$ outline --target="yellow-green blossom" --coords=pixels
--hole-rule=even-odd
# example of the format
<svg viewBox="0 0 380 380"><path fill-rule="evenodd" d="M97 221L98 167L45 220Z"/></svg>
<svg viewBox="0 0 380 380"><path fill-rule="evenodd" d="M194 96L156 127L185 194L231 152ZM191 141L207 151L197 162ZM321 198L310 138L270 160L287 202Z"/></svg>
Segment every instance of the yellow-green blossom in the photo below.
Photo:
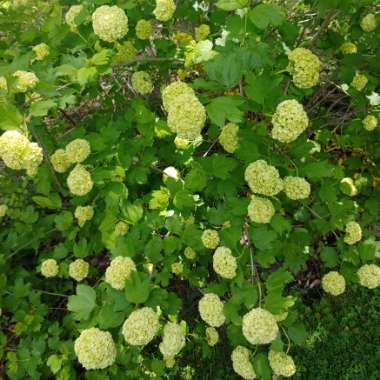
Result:
<svg viewBox="0 0 380 380"><path fill-rule="evenodd" d="M252 196L248 208L248 215L251 221L262 224L270 223L271 219L275 213L275 209L271 201L267 199L260 197L256 196Z"/></svg>
<svg viewBox="0 0 380 380"><path fill-rule="evenodd" d="M136 57L137 53L137 50L134 45L129 41L127 41L122 44L116 44L117 49L117 53L114 55L113 59L113 63L116 64L121 64L128 61L132 60Z"/></svg>
<svg viewBox="0 0 380 380"><path fill-rule="evenodd" d="M217 330L213 327L207 327L206 330L206 338L208 345L212 347L216 345L218 343L219 339L219 335Z"/></svg>
<svg viewBox="0 0 380 380"><path fill-rule="evenodd" d="M376 17L373 13L369 13L364 17L363 18L360 23L361 28L366 32L370 32L374 31L377 27L377 22Z"/></svg>
<svg viewBox="0 0 380 380"><path fill-rule="evenodd" d="M140 19L137 23L136 26L136 34L137 38L142 39L140 40L145 40L149 39L152 35L154 30L153 27L152 22L149 20Z"/></svg>
<svg viewBox="0 0 380 380"><path fill-rule="evenodd" d="M41 273L44 277L49 278L51 278L57 276L59 271L59 267L56 260L54 259L46 259L48 260L44 260L41 265Z"/></svg>
<svg viewBox="0 0 380 380"><path fill-rule="evenodd" d="M69 276L79 282L86 278L88 276L89 268L89 263L82 259L77 259L69 264Z"/></svg>
<svg viewBox="0 0 380 380"><path fill-rule="evenodd" d="M143 71L137 71L132 74L131 81L133 89L138 93L143 94L141 95L146 95L151 93L153 89L153 84L150 76L147 72Z"/></svg>
<svg viewBox="0 0 380 380"><path fill-rule="evenodd" d="M68 176L67 180L67 184L69 189L72 194L79 196L83 196L87 194L91 191L93 187L93 182L90 174L81 164L77 164Z"/></svg>
<svg viewBox="0 0 380 380"><path fill-rule="evenodd" d="M91 148L89 142L84 139L78 138L74 140L67 144L66 149L65 147L66 156L70 163L80 163L87 159L91 152Z"/></svg>
<svg viewBox="0 0 380 380"><path fill-rule="evenodd" d="M357 51L357 47L354 43L350 42L346 42L341 45L340 49L342 53L347 55L350 54L356 54L358 50Z"/></svg>
<svg viewBox="0 0 380 380"><path fill-rule="evenodd" d="M368 131L373 131L378 125L378 119L373 115L367 115L362 121L364 129L365 129Z"/></svg>
<svg viewBox="0 0 380 380"><path fill-rule="evenodd" d="M310 195L311 189L310 185L304 178L300 177L298 177L288 176L283 179L284 189L284 191L286 195L289 199L296 200L305 199L309 197Z"/></svg>
<svg viewBox="0 0 380 380"><path fill-rule="evenodd" d="M275 375L287 377L290 377L294 375L296 371L296 368L292 357L283 352L279 352L272 350L270 350L268 355L269 363Z"/></svg>
<svg viewBox="0 0 380 380"><path fill-rule="evenodd" d="M48 54L49 56L49 46L45 43L41 43L35 46L34 46L32 50L34 51L36 60L43 60Z"/></svg>
<svg viewBox="0 0 380 380"><path fill-rule="evenodd" d="M322 287L324 291L334 296L337 296L343 293L344 293L346 285L345 278L338 272L334 271L330 271L330 272L324 275L322 279Z"/></svg>
<svg viewBox="0 0 380 380"><path fill-rule="evenodd" d="M153 13L157 20L165 22L170 20L173 16L174 13L176 9L176 6L173 0L156 0L156 6L153 12Z"/></svg>
<svg viewBox="0 0 380 380"><path fill-rule="evenodd" d="M65 20L67 25L70 27L71 31L75 31L77 28L77 26L75 22L75 18L81 13L83 9L83 5L74 5L72 6L71 6L65 15Z"/></svg>
<svg viewBox="0 0 380 380"><path fill-rule="evenodd" d="M352 178L348 177L344 177L340 182L340 190L345 194L349 196L354 196L358 194L358 191Z"/></svg>
<svg viewBox="0 0 380 380"><path fill-rule="evenodd" d="M198 306L199 312L202 319L204 321L209 325L213 327L220 327L225 321L225 317L223 311L224 307L223 303L217 295L212 293L206 293L200 300Z"/></svg>
<svg viewBox="0 0 380 380"><path fill-rule="evenodd" d="M183 264L181 262L178 262L171 264L171 270L173 274L180 275L183 271Z"/></svg>
<svg viewBox="0 0 380 380"><path fill-rule="evenodd" d="M164 109L168 112L169 112L170 106L175 103L176 100L180 95L187 94L195 97L195 93L193 89L188 85L184 82L180 81L175 81L170 84L163 89L161 94L162 96L162 100Z"/></svg>
<svg viewBox="0 0 380 380"><path fill-rule="evenodd" d="M231 279L236 276L237 264L236 258L232 254L231 250L226 247L218 247L215 251L213 257L213 267L214 271L222 277L227 279Z"/></svg>
<svg viewBox="0 0 380 380"><path fill-rule="evenodd" d="M252 352L245 347L241 346L237 346L232 352L231 357L233 368L236 373L244 379L251 380L256 378L256 374L250 359Z"/></svg>
<svg viewBox="0 0 380 380"><path fill-rule="evenodd" d="M125 286L125 282L132 272L136 270L136 267L134 262L130 257L118 256L112 260L110 264L106 270L105 277L105 281L111 285L115 289L122 290Z"/></svg>
<svg viewBox="0 0 380 380"><path fill-rule="evenodd" d="M210 29L209 25L205 24L201 24L200 26L195 28L195 37L196 41L201 41L207 39L210 33Z"/></svg>
<svg viewBox="0 0 380 380"><path fill-rule="evenodd" d="M365 75L357 74L356 74L351 83L351 86L357 90L358 91L362 91L366 86L368 82L368 80L366 76Z"/></svg>
<svg viewBox="0 0 380 380"><path fill-rule="evenodd" d="M162 341L159 346L160 351L165 358L174 358L182 349L185 345L185 332L183 328L178 324L173 322L169 322L165 324L163 331L163 337Z"/></svg>
<svg viewBox="0 0 380 380"><path fill-rule="evenodd" d="M68 157L65 150L63 149L58 149L50 156L50 160L53 167L56 172L60 173L64 173L71 166L71 162Z"/></svg>
<svg viewBox="0 0 380 380"><path fill-rule="evenodd" d="M25 71L21 70L18 70L12 74L16 81L14 88L15 92L21 92L23 93L36 87L36 86L39 81L38 77L32 72Z"/></svg>
<svg viewBox="0 0 380 380"><path fill-rule="evenodd" d="M344 242L349 245L352 245L356 243L362 239L362 231L360 225L356 222L352 221L347 223L345 229L346 233L344 237Z"/></svg>
<svg viewBox="0 0 380 380"><path fill-rule="evenodd" d="M5 216L6 216L8 208L9 207L5 204L1 204L0 207L0 218L4 217Z"/></svg>
<svg viewBox="0 0 380 380"><path fill-rule="evenodd" d="M374 264L366 264L359 268L357 272L360 284L365 287L371 289L377 288L380 284L380 268L378 265Z"/></svg>
<svg viewBox="0 0 380 380"><path fill-rule="evenodd" d="M77 206L74 213L75 216L78 221L78 225L81 227L88 221L89 221L93 218L94 214L94 210L92 206Z"/></svg>
<svg viewBox="0 0 380 380"><path fill-rule="evenodd" d="M115 226L114 233L115 231L116 236L123 236L127 234L129 230L129 225L123 221L119 221Z"/></svg>
<svg viewBox="0 0 380 380"><path fill-rule="evenodd" d="M197 42L193 40L186 45L185 58L185 62L184 66L187 67L204 62L206 62L214 58L217 54L217 52L213 50L213 43L209 40L205 40Z"/></svg>
<svg viewBox="0 0 380 380"><path fill-rule="evenodd" d="M205 247L210 249L214 249L218 247L220 240L218 232L215 230L210 229L206 229L202 234L201 239L202 242Z"/></svg>
<svg viewBox="0 0 380 380"><path fill-rule="evenodd" d="M4 91L4 92L8 90L8 87L6 78L4 76L0 76L0 91Z"/></svg>
<svg viewBox="0 0 380 380"><path fill-rule="evenodd" d="M184 255L187 259L192 260L194 260L196 257L196 252L190 247L186 247L184 251Z"/></svg>
<svg viewBox="0 0 380 380"><path fill-rule="evenodd" d="M229 153L234 153L237 148L238 148L239 144L239 139L238 134L239 130L239 126L233 123L228 123L223 127L218 139L220 144L221 144L225 151Z"/></svg>

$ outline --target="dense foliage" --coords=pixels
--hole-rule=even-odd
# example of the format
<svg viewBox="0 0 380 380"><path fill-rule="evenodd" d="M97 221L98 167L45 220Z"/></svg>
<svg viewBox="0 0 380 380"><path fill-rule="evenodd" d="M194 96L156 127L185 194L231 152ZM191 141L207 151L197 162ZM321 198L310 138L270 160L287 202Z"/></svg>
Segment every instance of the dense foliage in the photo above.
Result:
<svg viewBox="0 0 380 380"><path fill-rule="evenodd" d="M293 347L310 343L304 323L307 304L319 298L321 290L336 300L356 285L375 290L380 284L379 162L380 60L379 6L375 0L265 1L239 0L197 1L151 0L87 1L54 0L0 0L0 269L0 349L5 363L0 368L9 379L196 379L198 369L220 350L227 354L229 368L245 379L300 376L297 372L298 361L292 358Z"/></svg>

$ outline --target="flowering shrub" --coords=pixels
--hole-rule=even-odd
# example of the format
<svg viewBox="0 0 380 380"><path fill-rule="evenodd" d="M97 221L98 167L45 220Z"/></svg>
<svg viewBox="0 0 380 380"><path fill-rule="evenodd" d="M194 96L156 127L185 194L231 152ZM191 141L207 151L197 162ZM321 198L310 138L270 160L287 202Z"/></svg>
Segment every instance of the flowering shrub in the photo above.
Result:
<svg viewBox="0 0 380 380"><path fill-rule="evenodd" d="M232 0L204 1L145 0L105 1L24 0L0 2L0 285L0 348L4 358L5 379L178 379L197 378L190 356L205 363L217 349L228 351L229 365L241 378L270 380L274 376L292 377L297 371L297 360L293 360L292 349L305 343L309 334L302 323L303 303L308 296L316 303L321 296L337 299L354 284L370 289L380 287L379 120L380 103L379 30L379 6L375 0L320 1Z"/></svg>

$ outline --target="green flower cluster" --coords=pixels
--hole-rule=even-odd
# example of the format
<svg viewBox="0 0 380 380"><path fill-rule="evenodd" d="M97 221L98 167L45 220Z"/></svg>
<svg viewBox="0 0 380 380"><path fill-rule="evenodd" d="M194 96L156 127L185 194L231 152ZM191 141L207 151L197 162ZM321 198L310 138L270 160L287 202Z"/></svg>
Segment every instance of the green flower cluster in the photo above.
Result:
<svg viewBox="0 0 380 380"><path fill-rule="evenodd" d="M347 55L352 54L356 54L358 50L357 51L357 47L354 43L350 42L346 42L341 45L340 50L343 54Z"/></svg>
<svg viewBox="0 0 380 380"><path fill-rule="evenodd" d="M377 22L376 17L374 14L370 13L363 17L363 18L360 23L361 28L366 32L370 32L374 31L377 27Z"/></svg>
<svg viewBox="0 0 380 380"><path fill-rule="evenodd" d="M94 214L94 210L92 206L77 206L75 210L74 215L78 221L78 225L81 227L88 221L89 221L93 218Z"/></svg>
<svg viewBox="0 0 380 380"><path fill-rule="evenodd" d="M213 249L217 248L219 244L220 240L218 232L215 230L209 229L205 229L207 230L204 230L201 236L201 240L203 244L206 248Z"/></svg>
<svg viewBox="0 0 380 380"><path fill-rule="evenodd" d="M173 0L156 0L156 6L153 12L153 13L157 20L165 22L170 20L173 16L174 13L176 9L176 6Z"/></svg>
<svg viewBox="0 0 380 380"><path fill-rule="evenodd" d="M234 371L240 376L244 379L251 380L256 378L256 374L254 370L253 366L250 360L251 351L245 347L239 345L232 351L231 358Z"/></svg>
<svg viewBox="0 0 380 380"><path fill-rule="evenodd" d="M65 15L65 20L67 25L70 27L71 31L76 31L77 27L75 20L76 17L81 13L83 9L83 5L75 5L71 6Z"/></svg>
<svg viewBox="0 0 380 380"><path fill-rule="evenodd" d="M48 54L49 56L49 46L45 43L40 43L32 48L32 49L35 54L35 59L38 60L43 60Z"/></svg>
<svg viewBox="0 0 380 380"><path fill-rule="evenodd" d="M231 250L226 247L218 247L215 251L213 257L213 268L217 274L224 278L228 279L232 279L236 276L237 264L236 258L232 254Z"/></svg>
<svg viewBox="0 0 380 380"><path fill-rule="evenodd" d="M270 223L271 219L275 213L275 209L271 201L267 199L253 195L249 204L248 209L248 215L251 221L262 224Z"/></svg>
<svg viewBox="0 0 380 380"><path fill-rule="evenodd" d="M365 264L357 271L357 275L359 279L360 284L365 287L371 289L377 288L380 284L380 268L378 265L374 264Z"/></svg>
<svg viewBox="0 0 380 380"><path fill-rule="evenodd" d="M59 267L55 259L46 259L48 260L44 260L41 265L41 273L44 277L49 278L51 278L57 276L59 271Z"/></svg>
<svg viewBox="0 0 380 380"><path fill-rule="evenodd" d="M353 221L346 223L345 231L346 233L344 237L344 242L349 245L352 245L358 242L362 239L362 231L360 226L357 222Z"/></svg>
<svg viewBox="0 0 380 380"><path fill-rule="evenodd" d="M105 277L105 281L111 285L115 289L121 290L124 289L126 280L130 275L132 271L137 270L134 261L128 257L118 256L112 260L110 264L106 270Z"/></svg>
<svg viewBox="0 0 380 380"><path fill-rule="evenodd" d="M366 76L361 74L356 74L353 79L351 83L351 86L360 92L365 88L368 82L368 80Z"/></svg>
<svg viewBox="0 0 380 380"><path fill-rule="evenodd" d="M305 199L309 197L310 195L311 189L310 185L304 178L300 177L296 177L288 176L283 179L284 189L284 191L286 195L289 199L296 200Z"/></svg>
<svg viewBox="0 0 380 380"><path fill-rule="evenodd" d="M77 164L67 177L67 185L71 193L78 196L83 196L87 194L91 191L93 187L93 182L90 173L86 170L84 166Z"/></svg>
<svg viewBox="0 0 380 380"><path fill-rule="evenodd" d="M322 287L325 292L330 294L334 296L337 296L343 294L345 290L346 284L344 277L342 275L335 271L330 271L330 272L324 275L322 279Z"/></svg>
<svg viewBox="0 0 380 380"><path fill-rule="evenodd" d="M89 268L89 263L82 259L76 259L76 260L69 264L69 276L78 282L80 282L88 276Z"/></svg>
<svg viewBox="0 0 380 380"><path fill-rule="evenodd" d="M25 93L26 92L31 89L35 88L39 80L35 73L21 70L16 70L18 71L14 72L12 76L15 78L16 82L14 88L15 92Z"/></svg>
<svg viewBox="0 0 380 380"><path fill-rule="evenodd" d="M223 127L218 139L220 144L221 144L225 151L229 153L234 153L237 148L238 148L239 144L239 139L238 134L239 130L239 126L233 123L229 123Z"/></svg>
<svg viewBox="0 0 380 380"><path fill-rule="evenodd" d="M154 31L152 22L148 20L140 19L137 23L135 28L136 32L136 37L139 39L143 40L147 40L152 36L153 32Z"/></svg>
<svg viewBox="0 0 380 380"><path fill-rule="evenodd" d="M174 358L182 349L185 345L185 332L183 328L178 324L173 322L169 322L165 324L163 331L163 337L162 341L159 346L160 351L165 358Z"/></svg>
<svg viewBox="0 0 380 380"><path fill-rule="evenodd" d="M219 335L217 330L213 327L207 327L205 332L206 334L206 339L209 346L212 347L216 345L218 343L219 339Z"/></svg>
<svg viewBox="0 0 380 380"><path fill-rule="evenodd" d="M378 125L378 119L373 115L367 115L362 121L364 129L365 129L368 131L373 131Z"/></svg>
<svg viewBox="0 0 380 380"><path fill-rule="evenodd" d="M153 84L150 76L147 72L143 71L137 71L132 74L131 80L133 89L138 93L143 94L141 95L146 95L151 93L153 89Z"/></svg>
<svg viewBox="0 0 380 380"><path fill-rule="evenodd" d="M202 320L212 327L219 327L225 323L224 307L223 302L220 300L219 296L213 293L206 293L200 300L198 306L199 312Z"/></svg>
<svg viewBox="0 0 380 380"><path fill-rule="evenodd" d="M292 358L292 357L283 352L273 351L275 350L270 350L268 356L269 363L275 375L287 377L290 377L294 375L296 371L296 367Z"/></svg>

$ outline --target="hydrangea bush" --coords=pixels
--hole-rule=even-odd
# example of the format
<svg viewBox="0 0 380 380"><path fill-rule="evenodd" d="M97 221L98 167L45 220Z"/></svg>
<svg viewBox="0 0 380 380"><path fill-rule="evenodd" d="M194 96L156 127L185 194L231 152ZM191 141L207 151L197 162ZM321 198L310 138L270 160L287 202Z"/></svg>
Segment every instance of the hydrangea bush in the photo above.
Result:
<svg viewBox="0 0 380 380"><path fill-rule="evenodd" d="M378 119L380 110L379 7L376 0L266 1L240 0L197 1L151 0L98 1L27 0L0 2L0 325L0 350L4 360L0 372L8 379L198 379L191 357L205 363L216 349L229 350L230 366L240 378L270 380L274 376L292 377L298 369L291 348L305 343L308 334L302 322L302 302L318 302L319 297L338 297L355 282L372 290L380 285L380 156Z"/></svg>

